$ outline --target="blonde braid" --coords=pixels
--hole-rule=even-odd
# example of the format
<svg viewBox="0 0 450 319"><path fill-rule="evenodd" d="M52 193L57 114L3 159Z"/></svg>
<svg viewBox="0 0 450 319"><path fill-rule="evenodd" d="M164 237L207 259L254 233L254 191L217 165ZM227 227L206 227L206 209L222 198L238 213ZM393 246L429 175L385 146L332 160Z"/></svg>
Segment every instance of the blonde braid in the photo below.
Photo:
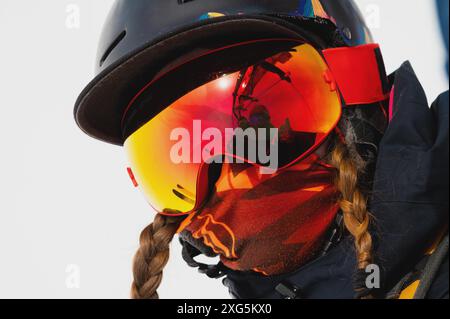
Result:
<svg viewBox="0 0 450 319"><path fill-rule="evenodd" d="M132 285L131 296L134 299L159 299L157 291L162 279L163 274L163 270L167 263L169 258L169 250L170 244L176 233L180 224L184 218L176 217L169 217L158 214L155 218L154 222L143 230L140 237L140 246L134 258L133 268L134 280Z"/></svg>
<svg viewBox="0 0 450 319"><path fill-rule="evenodd" d="M337 169L335 184L340 193L339 202L340 207L343 213L345 228L353 235L357 256L357 266L360 271L365 271L366 267L373 262L372 247L372 237L369 231L369 226L371 222L371 216L367 209L367 198L361 191L358 186L359 172L357 166L352 158L348 149L343 142L338 141L331 155L330 164Z"/></svg>

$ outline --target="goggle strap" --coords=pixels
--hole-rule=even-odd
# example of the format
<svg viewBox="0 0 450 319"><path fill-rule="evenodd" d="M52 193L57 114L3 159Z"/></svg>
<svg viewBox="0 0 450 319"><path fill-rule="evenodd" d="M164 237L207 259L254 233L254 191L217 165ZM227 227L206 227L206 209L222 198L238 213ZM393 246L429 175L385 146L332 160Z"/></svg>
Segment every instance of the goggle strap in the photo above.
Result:
<svg viewBox="0 0 450 319"><path fill-rule="evenodd" d="M346 47L327 49L322 51L334 79L340 91L347 106L370 104L386 100L389 96L389 83L383 59L380 48L378 44L368 44L355 47Z"/></svg>

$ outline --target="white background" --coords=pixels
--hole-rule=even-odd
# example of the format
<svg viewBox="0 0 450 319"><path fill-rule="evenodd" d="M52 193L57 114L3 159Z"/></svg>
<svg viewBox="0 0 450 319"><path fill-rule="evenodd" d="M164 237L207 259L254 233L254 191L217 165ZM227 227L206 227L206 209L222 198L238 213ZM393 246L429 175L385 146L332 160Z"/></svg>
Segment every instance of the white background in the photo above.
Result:
<svg viewBox="0 0 450 319"><path fill-rule="evenodd" d="M126 172L126 161L121 149L89 139L78 130L73 121L72 108L78 94L92 77L96 45L102 24L113 0L0 0L0 134L1 140L0 173L0 298L128 298L131 279L131 262L141 229L153 219L153 214L139 193L131 185ZM375 38L382 46L388 70L393 72L405 59L411 61L431 100L449 87L444 70L444 50L441 40L432 0L358 0L363 12L368 16ZM227 292L220 282L207 279L187 267L181 259L178 244L174 244L174 249L160 292L162 298L228 298ZM74 10L69 4L75 4L80 11L79 27L67 17Z"/></svg>

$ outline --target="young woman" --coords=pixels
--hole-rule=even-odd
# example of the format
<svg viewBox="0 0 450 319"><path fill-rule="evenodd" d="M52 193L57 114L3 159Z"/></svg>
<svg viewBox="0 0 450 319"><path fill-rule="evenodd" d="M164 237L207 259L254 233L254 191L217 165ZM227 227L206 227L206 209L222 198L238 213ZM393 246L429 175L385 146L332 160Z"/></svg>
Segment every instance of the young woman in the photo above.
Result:
<svg viewBox="0 0 450 319"><path fill-rule="evenodd" d="M125 147L130 160L130 178L142 190L151 206L158 212L153 223L142 232L134 264L133 298L155 298L169 254L169 245L177 233L183 246L183 256L189 265L214 278L224 277L224 283L234 298L407 298L448 298L448 198L448 94L440 97L431 109L410 65L406 63L389 78L386 74L379 46L372 43L370 33L352 0L314 0L256 1L252 0L130 1L117 0L110 14L100 44L97 76L80 95L75 108L76 122L86 133L100 140ZM221 257L219 265L203 265L194 259L201 254Z"/></svg>

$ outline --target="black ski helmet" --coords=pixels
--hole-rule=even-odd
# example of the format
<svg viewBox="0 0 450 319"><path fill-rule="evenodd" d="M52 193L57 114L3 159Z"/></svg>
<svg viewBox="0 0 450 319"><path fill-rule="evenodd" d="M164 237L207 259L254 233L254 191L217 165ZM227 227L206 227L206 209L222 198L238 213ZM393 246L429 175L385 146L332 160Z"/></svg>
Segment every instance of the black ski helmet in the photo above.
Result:
<svg viewBox="0 0 450 319"><path fill-rule="evenodd" d="M294 38L304 37L322 49L341 46L354 46L372 42L370 33L358 9L352 0L162 0L116 0L110 13L101 36L96 64L96 77L81 93L76 103L74 112L76 121L80 128L90 136L117 145L123 145L124 140L121 125L122 114L127 104L143 85L185 53L191 51L199 52L204 48L219 47L238 42L263 38L287 37Z"/></svg>

